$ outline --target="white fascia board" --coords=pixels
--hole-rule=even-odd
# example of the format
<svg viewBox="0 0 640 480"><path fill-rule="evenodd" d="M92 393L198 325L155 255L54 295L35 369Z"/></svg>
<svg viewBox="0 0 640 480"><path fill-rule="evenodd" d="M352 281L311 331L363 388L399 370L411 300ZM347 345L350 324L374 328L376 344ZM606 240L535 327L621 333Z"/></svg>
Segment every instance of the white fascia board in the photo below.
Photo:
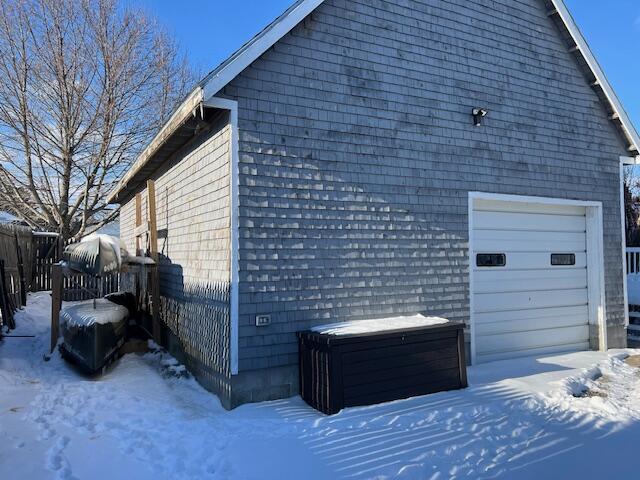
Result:
<svg viewBox="0 0 640 480"><path fill-rule="evenodd" d="M148 145L121 179L113 190L107 194L107 203L114 202L119 193L126 187L127 182L131 180L140 169L142 169L158 150L190 116L194 115L202 101L202 88L196 87L185 99L173 113L153 139Z"/></svg>
<svg viewBox="0 0 640 480"><path fill-rule="evenodd" d="M635 149L640 153L640 137L609 81L594 55L563 0L551 0L565 25L593 73L619 120L630 142Z"/></svg>
<svg viewBox="0 0 640 480"><path fill-rule="evenodd" d="M215 95L238 75L301 22L325 0L303 0L292 7L290 11L285 14L247 44L227 62L221 66L219 70L206 80L203 86L205 100Z"/></svg>

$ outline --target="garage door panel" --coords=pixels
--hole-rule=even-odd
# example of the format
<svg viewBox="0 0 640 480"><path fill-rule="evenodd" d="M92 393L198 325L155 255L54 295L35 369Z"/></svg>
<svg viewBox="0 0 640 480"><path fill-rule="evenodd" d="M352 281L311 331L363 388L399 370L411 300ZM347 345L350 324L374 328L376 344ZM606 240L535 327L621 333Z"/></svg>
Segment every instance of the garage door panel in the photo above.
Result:
<svg viewBox="0 0 640 480"><path fill-rule="evenodd" d="M516 252L500 251L497 245L495 250L484 252L476 250L476 254L481 253L504 253L506 256L506 265L503 267L477 267L475 256L473 260L474 270L479 271L486 271L490 270L497 271L520 270L550 270L559 271L565 269L585 269L587 265L587 257L585 252L569 252L565 251L547 252ZM574 253L576 264L569 266L551 266L551 253Z"/></svg>
<svg viewBox="0 0 640 480"><path fill-rule="evenodd" d="M523 357L534 356L546 356L556 354L563 354L571 352L575 352L588 350L590 346L588 341L584 341L579 343L560 345L555 345L550 347L525 349L517 351L511 351L489 354L479 353L477 356L477 362L482 363L499 361Z"/></svg>
<svg viewBox="0 0 640 480"><path fill-rule="evenodd" d="M584 315L557 315L555 316L547 316L523 319L510 319L507 321L488 321L484 323L478 323L476 326L476 333L478 336L489 335L495 335L527 331L546 330L557 328L576 327L580 327L584 326ZM488 315L488 319L492 318Z"/></svg>
<svg viewBox="0 0 640 480"><path fill-rule="evenodd" d="M530 320L532 324L541 320L539 319L554 318L581 318L584 324L588 316L588 305L579 305L577 306L567 306L515 311L491 312L475 314L474 319L476 326L489 323L505 322L504 323L513 321Z"/></svg>
<svg viewBox="0 0 640 480"><path fill-rule="evenodd" d="M474 241L475 250L479 252L485 251L490 252L496 249L513 252L546 252L550 251L559 252L586 252L586 239L584 233L580 232L539 232L508 230L480 230L475 232Z"/></svg>
<svg viewBox="0 0 640 480"><path fill-rule="evenodd" d="M577 269L541 270L515 270L498 272L482 270L476 273L474 292L477 294L484 293L527 291L573 289L587 288L587 269Z"/></svg>
<svg viewBox="0 0 640 480"><path fill-rule="evenodd" d="M476 361L488 361L546 353L586 349L589 345L589 327L586 207L511 201L475 200L472 216L473 228L470 237L473 248L471 263L473 283L473 316L475 355ZM475 254L505 254L505 266L500 266L501 257L489 257L497 266L478 267ZM575 254L575 265L552 265L552 254Z"/></svg>
<svg viewBox="0 0 640 480"><path fill-rule="evenodd" d="M586 232L586 216L570 215L524 214L520 213L502 213L475 211L473 216L474 226L475 230L512 230L527 231L580 232Z"/></svg>
<svg viewBox="0 0 640 480"><path fill-rule="evenodd" d="M487 355L512 351L525 350L565 345L579 344L588 338L589 330L587 325L577 326L544 330L529 331L477 336L476 341L476 346L483 354Z"/></svg>
<svg viewBox="0 0 640 480"><path fill-rule="evenodd" d="M588 294L587 289L577 289L573 290L549 290L543 291L509 292L477 294L474 297L474 305L476 313L523 310L555 307L587 305L588 301Z"/></svg>

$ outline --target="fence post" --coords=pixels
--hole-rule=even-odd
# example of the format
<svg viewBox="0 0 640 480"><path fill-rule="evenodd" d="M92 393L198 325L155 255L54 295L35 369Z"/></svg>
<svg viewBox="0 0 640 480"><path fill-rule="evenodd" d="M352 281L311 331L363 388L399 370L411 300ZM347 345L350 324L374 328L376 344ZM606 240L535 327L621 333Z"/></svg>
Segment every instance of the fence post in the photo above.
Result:
<svg viewBox="0 0 640 480"><path fill-rule="evenodd" d="M25 276L24 268L24 264L23 253L20 245L17 228L14 231L15 239L15 243L17 263L18 275L20 282L20 300L21 306L26 306L27 302L27 284Z"/></svg>
<svg viewBox="0 0 640 480"><path fill-rule="evenodd" d="M51 266L52 275L51 276L52 297L51 310L51 348L50 353L53 353L57 344L59 336L59 317L62 304L62 293L63 281L62 266L59 264L55 264Z"/></svg>
<svg viewBox="0 0 640 480"><path fill-rule="evenodd" d="M150 254L156 265L151 269L152 283L151 287L152 295L152 322L154 342L161 343L160 308L159 268L158 241L157 228L156 205L155 183L151 180L147 180L148 206L148 212L149 236Z"/></svg>

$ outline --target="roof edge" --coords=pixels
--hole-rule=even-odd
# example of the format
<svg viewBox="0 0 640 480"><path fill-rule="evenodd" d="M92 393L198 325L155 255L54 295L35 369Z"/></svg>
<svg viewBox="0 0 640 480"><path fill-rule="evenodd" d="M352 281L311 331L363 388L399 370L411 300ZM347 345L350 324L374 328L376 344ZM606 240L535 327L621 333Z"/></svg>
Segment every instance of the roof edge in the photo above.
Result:
<svg viewBox="0 0 640 480"><path fill-rule="evenodd" d="M620 122L621 126L630 145L629 150L631 153L635 149L636 155L640 154L640 137L633 123L627 113L595 56L565 3L564 0L551 0L557 12L586 62L608 101L615 116Z"/></svg>
<svg viewBox="0 0 640 480"><path fill-rule="evenodd" d="M228 59L204 78L200 85L203 87L205 100L215 95L238 75L301 22L319 6L325 0L299 0L258 34L245 44Z"/></svg>
<svg viewBox="0 0 640 480"><path fill-rule="evenodd" d="M203 89L199 86L192 91L180 105L145 149L139 156L127 172L120 180L114 189L107 195L107 203L117 203L118 195L127 188L127 183L140 171L157 152L167 139L173 135L178 129L182 125L192 116L203 102Z"/></svg>
<svg viewBox="0 0 640 480"><path fill-rule="evenodd" d="M218 94L222 89L315 10L325 0L299 0L280 16L204 78L195 89L178 108L161 130L145 149L108 197L108 203L115 203L119 193L126 188L127 183L133 178L166 141L199 105ZM640 137L634 125L599 64L566 5L563 0L549 0L555 9L551 14L558 14L561 20L577 47L577 51L581 52L587 65L603 92L613 114L612 120L618 121L621 130L629 145L628 149L631 155L640 157Z"/></svg>
<svg viewBox="0 0 640 480"><path fill-rule="evenodd" d="M295 4L208 75L201 82L205 99L213 97L245 69L302 21L325 0L298 0ZM570 12L563 0L550 0L566 28L585 60L594 77L602 89L616 120L620 122L621 129L629 144L629 152L640 155L640 136L605 74Z"/></svg>

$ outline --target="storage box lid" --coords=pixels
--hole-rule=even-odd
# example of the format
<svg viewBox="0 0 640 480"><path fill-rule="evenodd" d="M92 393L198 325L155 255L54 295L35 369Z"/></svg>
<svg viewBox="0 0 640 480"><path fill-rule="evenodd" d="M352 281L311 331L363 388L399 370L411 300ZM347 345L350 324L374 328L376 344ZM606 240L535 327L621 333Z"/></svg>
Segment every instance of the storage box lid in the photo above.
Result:
<svg viewBox="0 0 640 480"><path fill-rule="evenodd" d="M318 326L306 332L299 332L299 337L313 339L318 341L322 338L322 343L333 344L346 342L361 338L393 336L431 330L456 330L465 328L463 324L438 317L428 317L420 315L387 318L336 323Z"/></svg>

